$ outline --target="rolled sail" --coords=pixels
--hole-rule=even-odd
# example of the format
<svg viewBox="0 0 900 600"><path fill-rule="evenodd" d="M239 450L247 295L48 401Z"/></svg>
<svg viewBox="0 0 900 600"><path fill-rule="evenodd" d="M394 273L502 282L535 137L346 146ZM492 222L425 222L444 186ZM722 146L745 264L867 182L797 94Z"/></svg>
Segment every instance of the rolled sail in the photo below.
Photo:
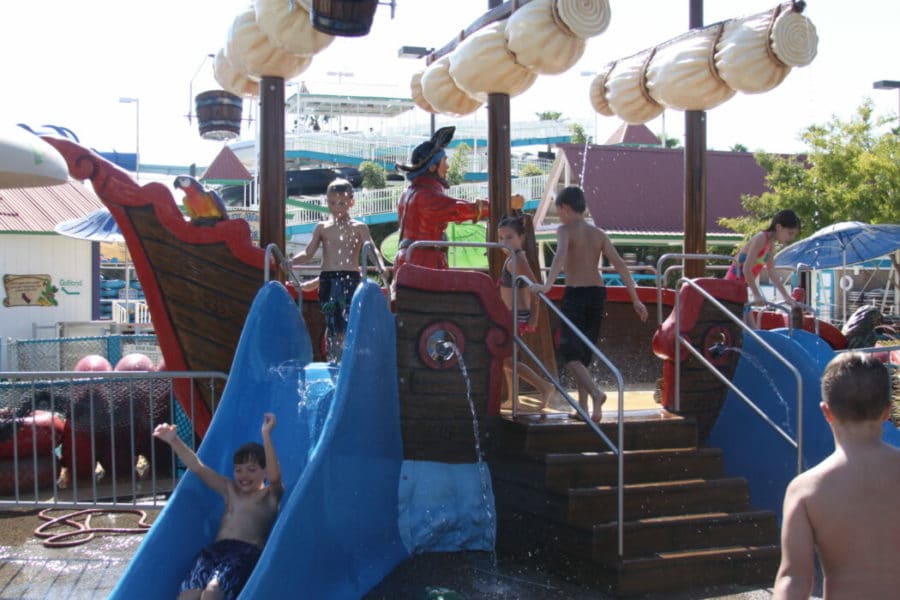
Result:
<svg viewBox="0 0 900 600"><path fill-rule="evenodd" d="M302 73L311 64L311 58L292 55L274 45L257 25L254 8L249 8L234 19L228 35L225 52L229 61L241 71L251 76L260 78L264 76L280 77L290 79Z"/></svg>
<svg viewBox="0 0 900 600"><path fill-rule="evenodd" d="M605 31L609 25L611 17L609 2L605 0L555 0L554 6L559 19L574 34L585 39L599 34Z"/></svg>
<svg viewBox="0 0 900 600"><path fill-rule="evenodd" d="M259 97L259 81L238 70L227 58L223 49L219 49L214 60L214 79L227 91L242 97Z"/></svg>
<svg viewBox="0 0 900 600"><path fill-rule="evenodd" d="M433 106L425 99L421 82L423 74L423 71L419 71L413 75L410 84L411 96L415 104L420 108L430 113L435 113L437 112Z"/></svg>
<svg viewBox="0 0 900 600"><path fill-rule="evenodd" d="M639 124L644 123L660 115L664 109L663 105L657 102L650 94L645 85L645 71L648 61L652 55L653 49L649 49L617 62L606 83L606 99L613 112L626 122L632 124Z"/></svg>
<svg viewBox="0 0 900 600"><path fill-rule="evenodd" d="M439 113L458 116L472 113L481 106L486 98L482 96L478 98L473 97L461 89L450 75L450 56L444 56L430 65L422 75L421 80L422 89L425 100Z"/></svg>
<svg viewBox="0 0 900 600"><path fill-rule="evenodd" d="M325 48L333 42L334 37L314 29L310 19L311 0L255 0L255 8L256 22L260 29L271 41L274 45L290 54L301 56L312 56Z"/></svg>
<svg viewBox="0 0 900 600"><path fill-rule="evenodd" d="M465 39L449 56L450 65L449 73L460 89L472 96L491 93L500 93L516 96L528 89L537 78L537 74L517 62L515 56L507 47L505 33L505 23L500 22L484 28Z"/></svg>
<svg viewBox="0 0 900 600"><path fill-rule="evenodd" d="M586 43L584 39L574 34L559 18L555 10L556 0L534 0L528 4L516 10L506 22L505 34L508 48L515 56L515 61L539 74L559 74L571 68L583 55Z"/></svg>

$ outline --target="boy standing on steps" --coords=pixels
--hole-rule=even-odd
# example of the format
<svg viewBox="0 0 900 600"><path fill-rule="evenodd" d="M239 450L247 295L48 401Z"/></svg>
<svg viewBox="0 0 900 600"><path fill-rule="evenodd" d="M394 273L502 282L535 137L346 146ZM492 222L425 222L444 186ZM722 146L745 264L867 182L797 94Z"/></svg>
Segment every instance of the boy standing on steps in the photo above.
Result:
<svg viewBox="0 0 900 600"><path fill-rule="evenodd" d="M817 465L793 479L786 490L781 538L782 554L781 564L775 581L774 598L781 600L810 598L815 576L815 555L817 551L824 574L824 599L857 599L896 598L900 587L900 527L895 516L900 495L900 450L883 442L883 424L891 411L891 378L887 368L875 355L859 353L843 353L833 359L826 368L822 380L822 413L834 432L835 452Z"/></svg>
<svg viewBox="0 0 900 600"><path fill-rule="evenodd" d="M571 185L560 192L555 201L560 225L557 229L557 250L544 285L534 284L531 289L536 292L547 293L559 275L564 272L566 285L561 307L563 313L591 343L597 344L606 298L606 289L599 270L604 254L616 269L627 288L638 317L645 322L648 317L647 309L637 296L635 284L625 263L604 231L586 222L584 216L586 205L583 189ZM566 367L576 380L580 407L596 422L601 421L602 411L601 407L607 396L597 387L588 369L594 354L569 327L563 326L560 347ZM587 399L589 394L593 401L593 412L589 411Z"/></svg>

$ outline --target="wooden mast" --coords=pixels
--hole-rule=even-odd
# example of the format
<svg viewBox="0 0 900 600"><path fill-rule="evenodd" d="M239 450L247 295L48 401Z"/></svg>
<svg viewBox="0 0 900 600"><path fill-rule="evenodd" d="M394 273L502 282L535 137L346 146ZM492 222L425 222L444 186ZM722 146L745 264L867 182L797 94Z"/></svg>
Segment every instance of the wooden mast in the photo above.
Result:
<svg viewBox="0 0 900 600"><path fill-rule="evenodd" d="M691 254L702 254L706 252L706 226L707 204L706 167L706 111L685 111L684 184L684 252ZM703 28L703 0L689 0L690 4L689 25L691 29ZM699 260L685 261L684 276L693 278L701 277L705 269L705 261Z"/></svg>
<svg viewBox="0 0 900 600"><path fill-rule="evenodd" d="M260 233L260 246L265 248L271 243L275 243L282 252L286 252L285 239L285 196L286 192L285 181L284 79L281 77L263 76L260 82L260 119L258 175L259 179Z"/></svg>

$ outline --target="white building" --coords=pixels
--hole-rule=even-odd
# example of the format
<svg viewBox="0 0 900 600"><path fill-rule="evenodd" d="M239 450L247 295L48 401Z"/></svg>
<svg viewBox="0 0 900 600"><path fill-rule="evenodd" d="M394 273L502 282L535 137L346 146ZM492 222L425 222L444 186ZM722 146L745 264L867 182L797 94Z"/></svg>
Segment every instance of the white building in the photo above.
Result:
<svg viewBox="0 0 900 600"><path fill-rule="evenodd" d="M98 244L55 234L54 227L62 221L82 217L103 205L90 188L76 181L64 184L50 187L1 189L0 194L0 275L2 279L0 310L0 340L42 337L57 337L58 323L73 321L90 321L96 309L98 292L95 288ZM0 343L0 370L6 368L5 343Z"/></svg>

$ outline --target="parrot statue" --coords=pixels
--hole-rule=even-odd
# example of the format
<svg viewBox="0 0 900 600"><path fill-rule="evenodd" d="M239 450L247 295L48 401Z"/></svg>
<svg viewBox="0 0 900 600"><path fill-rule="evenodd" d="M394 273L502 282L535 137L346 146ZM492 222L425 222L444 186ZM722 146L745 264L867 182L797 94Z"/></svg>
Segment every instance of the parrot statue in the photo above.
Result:
<svg viewBox="0 0 900 600"><path fill-rule="evenodd" d="M174 187L185 192L185 196L183 202L187 213L191 220L191 224L206 226L214 225L219 221L228 219L227 210L220 196L214 191L205 189L199 181L189 176L177 176L173 184Z"/></svg>

